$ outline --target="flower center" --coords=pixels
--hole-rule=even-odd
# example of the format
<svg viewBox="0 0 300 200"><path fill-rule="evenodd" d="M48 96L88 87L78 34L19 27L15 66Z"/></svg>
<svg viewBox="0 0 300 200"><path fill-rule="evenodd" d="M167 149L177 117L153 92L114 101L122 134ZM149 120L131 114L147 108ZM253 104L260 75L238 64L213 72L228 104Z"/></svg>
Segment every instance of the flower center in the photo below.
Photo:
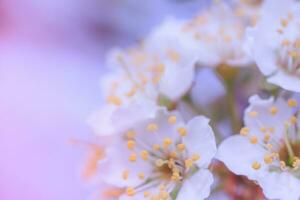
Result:
<svg viewBox="0 0 300 200"><path fill-rule="evenodd" d="M290 155L289 150L287 146L288 145L283 145L279 151L279 157L281 161L285 162L286 166L290 168L295 168L297 163L296 163L298 159L299 162L300 154L300 141L295 142L297 143L292 143L291 142L290 147L294 155Z"/></svg>
<svg viewBox="0 0 300 200"><path fill-rule="evenodd" d="M285 39L282 42L282 48L279 54L279 58L278 63L279 65L286 73L297 76L300 76L300 38L299 38L294 41L292 41Z"/></svg>

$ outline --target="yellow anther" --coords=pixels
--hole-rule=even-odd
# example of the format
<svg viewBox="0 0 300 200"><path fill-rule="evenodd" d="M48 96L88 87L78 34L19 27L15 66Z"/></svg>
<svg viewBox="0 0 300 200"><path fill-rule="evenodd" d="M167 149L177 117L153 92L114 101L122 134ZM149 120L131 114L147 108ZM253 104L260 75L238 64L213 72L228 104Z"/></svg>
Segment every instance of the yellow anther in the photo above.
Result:
<svg viewBox="0 0 300 200"><path fill-rule="evenodd" d="M286 164L284 161L280 161L280 169L284 171L287 169Z"/></svg>
<svg viewBox="0 0 300 200"><path fill-rule="evenodd" d="M290 119L291 124L297 124L297 123L298 120L296 116L292 116Z"/></svg>
<svg viewBox="0 0 300 200"><path fill-rule="evenodd" d="M134 196L136 193L135 189L131 187L130 187L126 189L126 192L128 196Z"/></svg>
<svg viewBox="0 0 300 200"><path fill-rule="evenodd" d="M166 162L161 159L157 159L155 162L155 164L158 168L159 167L163 166Z"/></svg>
<svg viewBox="0 0 300 200"><path fill-rule="evenodd" d="M129 178L129 172L130 171L127 170L123 171L122 176L123 179L126 180Z"/></svg>
<svg viewBox="0 0 300 200"><path fill-rule="evenodd" d="M195 162L199 160L200 160L200 155L198 154L193 154L192 156L192 160Z"/></svg>
<svg viewBox="0 0 300 200"><path fill-rule="evenodd" d="M141 173L138 174L139 179L143 180L145 178L145 174L141 172Z"/></svg>
<svg viewBox="0 0 300 200"><path fill-rule="evenodd" d="M298 58L299 57L299 53L296 51L290 51L289 50L288 55L294 59Z"/></svg>
<svg viewBox="0 0 300 200"><path fill-rule="evenodd" d="M278 159L279 157L279 153L275 152L274 151L271 155L273 159Z"/></svg>
<svg viewBox="0 0 300 200"><path fill-rule="evenodd" d="M191 159L186 159L185 162L185 167L187 168L191 168L193 165L193 160Z"/></svg>
<svg viewBox="0 0 300 200"><path fill-rule="evenodd" d="M250 117L257 117L258 116L258 112L254 111L251 111L248 113Z"/></svg>
<svg viewBox="0 0 300 200"><path fill-rule="evenodd" d="M144 197L147 198L152 194L148 191L145 191L144 193Z"/></svg>
<svg viewBox="0 0 300 200"><path fill-rule="evenodd" d="M274 106L272 106L269 110L269 111L272 115L276 115L278 111L278 108Z"/></svg>
<svg viewBox="0 0 300 200"><path fill-rule="evenodd" d="M124 94L128 97L131 97L135 95L137 90L136 86L135 88L134 86L131 90Z"/></svg>
<svg viewBox="0 0 300 200"><path fill-rule="evenodd" d="M185 144L182 143L177 145L177 149L180 151L184 151L185 149Z"/></svg>
<svg viewBox="0 0 300 200"><path fill-rule="evenodd" d="M249 134L250 130L248 127L244 127L240 130L240 134L243 136L247 136Z"/></svg>
<svg viewBox="0 0 300 200"><path fill-rule="evenodd" d="M261 126L260 131L263 133L267 132L267 128L266 127L262 127Z"/></svg>
<svg viewBox="0 0 300 200"><path fill-rule="evenodd" d="M250 142L253 144L257 144L258 142L258 138L255 136L251 136L250 138Z"/></svg>
<svg viewBox="0 0 300 200"><path fill-rule="evenodd" d="M267 164L271 164L273 162L273 158L272 155L265 155L264 158L264 162Z"/></svg>
<svg viewBox="0 0 300 200"><path fill-rule="evenodd" d="M170 157L175 158L177 158L177 152L176 151L172 151L170 154Z"/></svg>
<svg viewBox="0 0 300 200"><path fill-rule="evenodd" d="M118 97L111 95L112 96L108 96L107 100L109 104L110 103L114 105L118 106L122 105L122 100Z"/></svg>
<svg viewBox="0 0 300 200"><path fill-rule="evenodd" d="M148 131L153 132L157 131L158 129L158 128L157 124L153 123L149 123L151 124L148 124L147 129Z"/></svg>
<svg viewBox="0 0 300 200"><path fill-rule="evenodd" d="M266 143L270 140L271 136L269 133L266 133L264 136L264 142Z"/></svg>
<svg viewBox="0 0 300 200"><path fill-rule="evenodd" d="M171 124L175 124L177 120L176 116L171 116L168 118L168 122Z"/></svg>
<svg viewBox="0 0 300 200"><path fill-rule="evenodd" d="M135 131L129 130L131 131L126 132L128 133L126 134L128 139L133 139L136 135Z"/></svg>
<svg viewBox="0 0 300 200"><path fill-rule="evenodd" d="M168 58L174 62L178 62L180 59L180 54L177 52L171 49L170 48L167 52L167 54Z"/></svg>
<svg viewBox="0 0 300 200"><path fill-rule="evenodd" d="M160 150L160 146L157 144L153 144L152 149L155 151L159 151Z"/></svg>
<svg viewBox="0 0 300 200"><path fill-rule="evenodd" d="M261 168L261 164L260 163L255 161L252 165L252 168L255 170L259 170Z"/></svg>
<svg viewBox="0 0 300 200"><path fill-rule="evenodd" d="M177 130L181 137L182 136L183 137L187 135L187 131L184 127L180 127L178 128L177 129Z"/></svg>
<svg viewBox="0 0 300 200"><path fill-rule="evenodd" d="M129 157L129 161L134 162L137 160L137 155L134 153L132 153Z"/></svg>
<svg viewBox="0 0 300 200"><path fill-rule="evenodd" d="M173 160L172 158L167 161L168 165L168 166L170 169L174 168L175 164L174 158Z"/></svg>
<svg viewBox="0 0 300 200"><path fill-rule="evenodd" d="M135 147L135 141L133 140L129 140L127 143L127 145L128 149L133 150Z"/></svg>
<svg viewBox="0 0 300 200"><path fill-rule="evenodd" d="M281 19L281 23L282 27L286 27L288 25L289 21L286 19Z"/></svg>
<svg viewBox="0 0 300 200"><path fill-rule="evenodd" d="M268 129L270 133L274 133L275 132L275 128L273 127L269 127L269 129Z"/></svg>
<svg viewBox="0 0 300 200"><path fill-rule="evenodd" d="M267 144L266 145L266 146L268 150L272 150L273 146L273 145L269 143Z"/></svg>
<svg viewBox="0 0 300 200"><path fill-rule="evenodd" d="M149 155L148 151L144 150L143 151L142 150L140 154L142 159L144 160L148 160L149 156Z"/></svg>
<svg viewBox="0 0 300 200"><path fill-rule="evenodd" d="M282 45L285 46L289 46L290 45L290 41L288 39L284 39L282 42Z"/></svg>
<svg viewBox="0 0 300 200"><path fill-rule="evenodd" d="M163 146L164 148L168 148L172 143L172 140L169 138L165 138L163 141Z"/></svg>
<svg viewBox="0 0 300 200"><path fill-rule="evenodd" d="M291 107L295 107L299 104L298 103L296 99L289 99L288 102L288 106Z"/></svg>

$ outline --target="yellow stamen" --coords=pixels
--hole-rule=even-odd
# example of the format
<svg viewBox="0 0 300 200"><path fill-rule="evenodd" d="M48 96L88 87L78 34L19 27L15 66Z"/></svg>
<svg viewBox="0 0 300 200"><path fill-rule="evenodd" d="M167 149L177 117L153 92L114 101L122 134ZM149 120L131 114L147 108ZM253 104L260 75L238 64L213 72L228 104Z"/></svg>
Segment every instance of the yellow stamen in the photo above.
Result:
<svg viewBox="0 0 300 200"><path fill-rule="evenodd" d="M172 143L172 140L169 138L165 138L163 141L163 146L164 148L168 148Z"/></svg>
<svg viewBox="0 0 300 200"><path fill-rule="evenodd" d="M127 146L129 150L133 150L135 147L135 141L131 140L130 139L127 143Z"/></svg>
<svg viewBox="0 0 300 200"><path fill-rule="evenodd" d="M260 163L255 161L252 165L252 168L255 170L259 170L261 168L261 164Z"/></svg>
<svg viewBox="0 0 300 200"><path fill-rule="evenodd" d="M140 154L142 159L146 161L147 159L148 161L149 155L148 151L144 150L140 152L142 153Z"/></svg>
<svg viewBox="0 0 300 200"><path fill-rule="evenodd" d="M177 145L178 150L182 152L183 151L185 150L185 145L182 143Z"/></svg>
<svg viewBox="0 0 300 200"><path fill-rule="evenodd" d="M258 138L255 136L251 136L250 138L250 142L253 144L257 144L258 142Z"/></svg>
<svg viewBox="0 0 300 200"><path fill-rule="evenodd" d="M155 151L159 151L160 150L160 146L158 144L154 144L152 147L153 150Z"/></svg>
<svg viewBox="0 0 300 200"><path fill-rule="evenodd" d="M175 124L177 120L176 116L171 116L168 118L168 122L171 124Z"/></svg>
<svg viewBox="0 0 300 200"><path fill-rule="evenodd" d="M291 107L295 107L299 104L298 103L296 99L289 99L288 102L288 106Z"/></svg>
<svg viewBox="0 0 300 200"><path fill-rule="evenodd" d="M129 139L133 139L135 137L136 133L133 131L131 130L127 132L127 138Z"/></svg>
<svg viewBox="0 0 300 200"><path fill-rule="evenodd" d="M134 153L132 153L129 157L129 161L134 162L137 160L137 155Z"/></svg>
<svg viewBox="0 0 300 200"><path fill-rule="evenodd" d="M187 130L183 127L179 127L177 130L179 134L179 135L183 137L187 135Z"/></svg>
<svg viewBox="0 0 300 200"><path fill-rule="evenodd" d="M273 106L269 109L269 110L272 115L276 115L278 111L277 107Z"/></svg>
<svg viewBox="0 0 300 200"><path fill-rule="evenodd" d="M200 155L198 154L193 154L192 156L192 160L195 162L199 160L200 160Z"/></svg>
<svg viewBox="0 0 300 200"><path fill-rule="evenodd" d="M149 123L151 124L148 124L147 129L149 132L154 132L158 130L158 128L157 124L153 123Z"/></svg>
<svg viewBox="0 0 300 200"><path fill-rule="evenodd" d="M273 161L272 155L265 155L264 158L264 162L267 164L271 164Z"/></svg>
<svg viewBox="0 0 300 200"><path fill-rule="evenodd" d="M128 196L134 196L136 193L135 189L131 187L127 188L126 192Z"/></svg>
<svg viewBox="0 0 300 200"><path fill-rule="evenodd" d="M249 114L250 117L257 117L258 116L258 112L254 111L250 111Z"/></svg>
<svg viewBox="0 0 300 200"><path fill-rule="evenodd" d="M248 127L244 127L240 130L240 134L243 136L247 136L249 133L250 129Z"/></svg>
<svg viewBox="0 0 300 200"><path fill-rule="evenodd" d="M185 162L185 167L187 168L191 168L193 165L193 160L191 159L186 159Z"/></svg>
<svg viewBox="0 0 300 200"><path fill-rule="evenodd" d="M139 179L143 180L145 178L145 174L141 172L141 173L138 174Z"/></svg>

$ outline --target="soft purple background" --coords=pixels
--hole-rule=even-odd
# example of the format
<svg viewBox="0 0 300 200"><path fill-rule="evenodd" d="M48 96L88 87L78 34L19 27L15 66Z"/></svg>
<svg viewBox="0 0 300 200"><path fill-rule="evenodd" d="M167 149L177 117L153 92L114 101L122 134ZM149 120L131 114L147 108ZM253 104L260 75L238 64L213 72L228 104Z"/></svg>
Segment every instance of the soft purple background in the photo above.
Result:
<svg viewBox="0 0 300 200"><path fill-rule="evenodd" d="M92 132L86 124L86 119L90 112L100 106L101 96L98 86L99 79L105 70L102 64L104 55L108 48L115 45L125 46L146 33L165 16L172 13L181 16L191 15L203 5L204 1L190 1L154 0L148 1L132 0L10 0L1 0L0 5L0 200L82 200L93 190L80 177L86 153L86 149L79 146L73 146L69 144L70 139L88 139L92 137Z"/></svg>

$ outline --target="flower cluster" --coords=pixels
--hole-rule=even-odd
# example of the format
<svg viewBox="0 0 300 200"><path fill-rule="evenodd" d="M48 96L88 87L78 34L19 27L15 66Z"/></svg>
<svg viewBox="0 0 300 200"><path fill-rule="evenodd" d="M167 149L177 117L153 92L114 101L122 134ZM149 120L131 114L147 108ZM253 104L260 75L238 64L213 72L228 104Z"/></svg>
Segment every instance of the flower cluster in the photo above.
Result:
<svg viewBox="0 0 300 200"><path fill-rule="evenodd" d="M300 88L300 3L295 0L236 0L229 2L216 1L192 19L184 19L168 18L139 43L124 49L114 48L107 56L106 65L111 72L101 79L101 90L105 101L100 109L92 114L88 122L97 135L96 155L92 159L89 165L101 187L101 192L94 198L120 200L171 200L232 199L273 199L300 200L300 110L298 103Z"/></svg>

